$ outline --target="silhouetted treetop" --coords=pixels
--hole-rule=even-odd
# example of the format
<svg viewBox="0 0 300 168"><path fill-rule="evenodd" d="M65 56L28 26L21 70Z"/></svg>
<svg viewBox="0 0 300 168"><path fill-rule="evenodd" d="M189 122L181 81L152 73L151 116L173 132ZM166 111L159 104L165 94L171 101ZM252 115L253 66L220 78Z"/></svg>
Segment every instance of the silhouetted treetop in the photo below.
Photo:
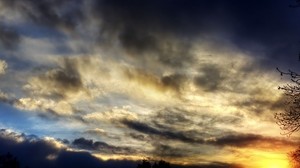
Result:
<svg viewBox="0 0 300 168"><path fill-rule="evenodd" d="M153 164L149 163L151 162L147 160L143 160L141 164L138 164L137 168L171 168L170 163L167 162L162 160L158 161L155 161Z"/></svg>
<svg viewBox="0 0 300 168"><path fill-rule="evenodd" d="M15 157L9 153L8 153L4 155L0 155L0 168L20 168L19 162L16 157Z"/></svg>
<svg viewBox="0 0 300 168"><path fill-rule="evenodd" d="M291 82L290 84L283 85L278 88L279 90L283 90L286 97L285 98L285 110L281 112L275 114L275 118L277 122L281 129L285 131L284 134L289 135L290 135L294 132L299 130L300 128L300 74L290 70L287 71L289 72L284 72L280 70L278 68L276 69L280 72L281 76L287 76L290 78Z"/></svg>

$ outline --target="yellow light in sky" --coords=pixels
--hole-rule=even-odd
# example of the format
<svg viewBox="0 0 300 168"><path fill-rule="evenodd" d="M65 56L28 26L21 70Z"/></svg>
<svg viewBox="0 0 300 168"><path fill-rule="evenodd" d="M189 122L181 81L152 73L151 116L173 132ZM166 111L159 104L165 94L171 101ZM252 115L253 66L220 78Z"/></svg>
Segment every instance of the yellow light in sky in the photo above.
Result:
<svg viewBox="0 0 300 168"><path fill-rule="evenodd" d="M248 165L245 167L261 168L291 168L288 157L286 152L270 151L264 151L252 149L248 151L250 155L250 162L246 164Z"/></svg>
<svg viewBox="0 0 300 168"><path fill-rule="evenodd" d="M283 146L279 147L274 147L273 149L263 148L249 148L237 149L234 151L235 155L233 155L223 158L226 160L228 160L228 162L234 160L236 164L237 163L241 165L245 168L292 168L288 154L293 148L288 146Z"/></svg>
<svg viewBox="0 0 300 168"><path fill-rule="evenodd" d="M265 160L267 161L262 161L259 165L260 168L290 168L290 166L288 160Z"/></svg>

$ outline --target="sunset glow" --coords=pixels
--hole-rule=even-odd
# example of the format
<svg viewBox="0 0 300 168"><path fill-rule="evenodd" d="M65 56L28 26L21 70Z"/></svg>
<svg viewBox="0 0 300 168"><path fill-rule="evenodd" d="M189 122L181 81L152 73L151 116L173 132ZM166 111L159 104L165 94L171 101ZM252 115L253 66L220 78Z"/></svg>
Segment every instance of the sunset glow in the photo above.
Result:
<svg viewBox="0 0 300 168"><path fill-rule="evenodd" d="M252 150L248 150L247 153L249 156L249 162L246 162L244 163L245 167L254 168L258 168L256 167L263 168L291 168L290 161L287 155L287 153L274 151L270 151Z"/></svg>

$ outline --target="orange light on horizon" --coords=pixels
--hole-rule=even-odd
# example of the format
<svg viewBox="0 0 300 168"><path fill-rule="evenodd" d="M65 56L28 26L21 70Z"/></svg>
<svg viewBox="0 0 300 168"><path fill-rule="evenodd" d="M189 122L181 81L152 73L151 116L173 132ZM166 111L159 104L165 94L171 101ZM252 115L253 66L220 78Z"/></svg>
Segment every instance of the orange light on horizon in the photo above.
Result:
<svg viewBox="0 0 300 168"><path fill-rule="evenodd" d="M247 150L243 150L243 152L246 152L248 157L248 159L243 160L242 163L246 168L291 168L291 165L288 157L287 152L279 151L266 151L255 149L245 149Z"/></svg>

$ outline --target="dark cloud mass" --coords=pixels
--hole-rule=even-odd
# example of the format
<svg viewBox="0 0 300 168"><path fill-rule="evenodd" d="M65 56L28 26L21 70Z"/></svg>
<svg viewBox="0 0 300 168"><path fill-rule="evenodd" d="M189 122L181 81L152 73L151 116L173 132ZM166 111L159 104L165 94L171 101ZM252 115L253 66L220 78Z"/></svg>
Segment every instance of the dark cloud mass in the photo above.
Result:
<svg viewBox="0 0 300 168"><path fill-rule="evenodd" d="M283 146L284 144L288 144L292 146L298 142L295 142L277 138L264 136L257 134L248 134L233 132L229 132L222 136L207 139L203 138L198 138L198 135L202 135L203 133L196 131L175 131L170 128L164 127L166 128L160 126L160 129L151 126L145 123L137 122L139 121L135 121L123 120L123 124L132 129L145 134L157 136L152 139L160 138L170 140L180 141L185 143L189 143L194 145L199 144L197 145L205 144L217 146L222 147L230 146L235 147L245 147L258 146L260 145L270 147L271 145L275 146ZM160 147L161 145L166 149L162 151L166 151L173 150L170 146L166 146L163 144L158 144L154 143L155 146L159 145Z"/></svg>
<svg viewBox="0 0 300 168"><path fill-rule="evenodd" d="M173 147L169 145L165 144L157 143L155 143L153 144L155 148L154 149L152 152L155 156L164 157L178 158L183 157L190 156L195 153L193 153L181 147Z"/></svg>
<svg viewBox="0 0 300 168"><path fill-rule="evenodd" d="M134 150L127 147L119 147L107 144L107 143L99 141L95 141L81 137L82 138L75 139L72 143L72 144L80 149L92 150L108 154L108 153L127 154L133 154L134 152Z"/></svg>
<svg viewBox="0 0 300 168"><path fill-rule="evenodd" d="M297 142L289 141L284 139L269 137L264 136L256 134L240 134L236 133L234 134L230 134L220 137L217 138L213 140L208 140L207 143L219 146L225 146L242 147L246 147L257 146L262 145L260 146L268 148L272 146L274 147L277 146L277 147L284 146L284 144L288 144L292 146L297 144Z"/></svg>
<svg viewBox="0 0 300 168"><path fill-rule="evenodd" d="M20 37L18 33L11 27L3 25L0 22L0 48L4 49L13 49L17 48L18 45L20 41Z"/></svg>
<svg viewBox="0 0 300 168"><path fill-rule="evenodd" d="M0 0L6 7L19 12L26 17L35 23L48 26L54 28L58 28L59 31L66 29L75 33L80 33L77 29L79 25L85 25L90 18L100 22L98 34L92 34L101 42L114 42L119 41L124 50L131 56L142 62L152 61L157 62L173 67L185 67L194 63L195 57L191 50L191 46L195 39L208 39L215 40L216 34L230 42L247 51L259 54L263 54L270 53L262 62L271 61L266 65L271 65L273 59L278 60L284 60L287 51L291 54L295 52L300 23L296 24L298 11L289 8L287 2L267 0L263 2L259 1L251 1L243 2L236 0L225 1L219 0L214 0L207 2L192 0L188 1L182 0L155 0L149 1L127 0L123 1L115 0L110 0L90 1L88 4L81 0L70 1L26 0L22 1L12 0ZM286 59L290 61L293 59Z"/></svg>
<svg viewBox="0 0 300 168"><path fill-rule="evenodd" d="M201 88L204 88L205 91L209 91L210 92L218 90L222 82L225 78L222 73L222 69L217 67L216 65L206 65L203 67L201 67L199 71L200 73L194 80L195 84Z"/></svg>
<svg viewBox="0 0 300 168"><path fill-rule="evenodd" d="M116 168L114 167L123 168L134 168L137 164L133 161L120 160L120 161L115 160L103 161L96 158L87 152L71 151L66 150L66 148L58 148L53 142L41 139L34 137L27 136L24 134L19 134L2 129L0 132L0 153L5 154L9 152L15 156L19 159L21 166L28 166L34 168L38 168L42 167L49 168L62 168L69 167L80 168L84 167L95 168Z"/></svg>
<svg viewBox="0 0 300 168"><path fill-rule="evenodd" d="M161 130L150 126L145 123L140 122L136 121L127 120L123 120L122 123L129 128L140 132L143 133L156 136L160 136L160 137L172 140L177 140L189 143L203 143L203 140L201 139L194 138L189 136L183 132L179 131L165 130Z"/></svg>
<svg viewBox="0 0 300 168"><path fill-rule="evenodd" d="M140 57L144 60L144 56L150 56L152 52L159 58L152 58L168 65L176 66L182 66L186 63L192 63L194 57L189 51L190 42L197 38L204 38L210 37L211 33L218 34L219 32L221 38L230 35L230 40L236 45L248 51L255 53L271 53L266 60L270 60L276 57L282 59L282 51L286 51L287 45L297 42L297 38L289 39L298 33L299 24L292 26L290 20L296 21L297 12L293 11L289 11L288 4L278 1L251 1L243 2L236 0L225 1L217 0L206 2L193 0L189 1L180 0L168 1L170 0L161 1L157 0L151 1L125 0L126 1L111 0L97 1L92 12L97 17L101 18L103 27L102 31L109 32L114 36L118 37L124 49L133 55ZM174 42L174 38L181 42ZM284 16L279 10L286 13ZM287 42L284 44L280 43L283 41ZM285 18L290 17L290 19Z"/></svg>
<svg viewBox="0 0 300 168"><path fill-rule="evenodd" d="M28 83L24 89L29 95L50 101L54 101L58 104L62 102L67 103L65 104L70 110L63 109L58 108L58 105L54 106L50 106L46 103L37 103L34 99L29 99L32 104L36 104L41 109L44 111L52 112L59 115L65 111L73 112L78 110L73 106L72 102L77 101L76 97L80 97L80 99L86 98L90 96L89 89L85 86L83 82L82 77L79 71L79 66L89 66L89 58L76 59L76 58L64 58L61 60L59 60L59 66L48 69L42 70L36 76L32 77L28 80ZM21 101L16 102L20 107L27 108L27 104Z"/></svg>
<svg viewBox="0 0 300 168"><path fill-rule="evenodd" d="M95 168L134 168L138 165L136 161L124 160L113 160L103 161L93 156L87 152L77 151L73 151L67 150L67 146L63 147L58 147L55 142L56 141L62 143L66 141L41 139L34 135L28 136L30 135L20 134L3 129L0 129L0 153L5 154L9 152L15 156L19 161L22 166L28 166L32 168L38 168L42 167L49 168L62 168L69 167L80 168L84 167ZM231 164L212 162L214 163L202 165L192 165L194 166L186 165L172 165L172 167L179 168L203 168L201 167L210 168L232 168L236 166ZM93 148L96 146L107 146L107 144L102 142L95 142L82 138L73 140L73 145L82 145L86 148ZM163 150L168 152L172 151L174 152L171 148L167 146L163 146ZM101 143L101 145L97 145L97 143ZM180 156L179 152L177 156Z"/></svg>
<svg viewBox="0 0 300 168"><path fill-rule="evenodd" d="M14 0L1 0L2 3L13 10L20 12L26 17L32 21L43 25L52 27L61 28L73 31L76 27L78 23L83 17L82 13L79 7L83 5L81 0L69 1L51 0L53 1L43 0L26 0L22 1Z"/></svg>

